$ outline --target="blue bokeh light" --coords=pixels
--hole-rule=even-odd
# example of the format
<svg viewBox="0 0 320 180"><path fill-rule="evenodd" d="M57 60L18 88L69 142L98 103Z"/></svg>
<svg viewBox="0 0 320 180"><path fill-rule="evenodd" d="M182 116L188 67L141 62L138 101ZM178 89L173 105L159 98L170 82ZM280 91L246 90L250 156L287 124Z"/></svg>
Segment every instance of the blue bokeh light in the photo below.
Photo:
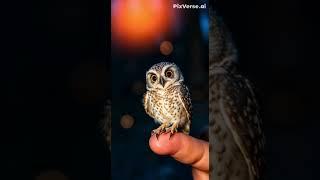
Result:
<svg viewBox="0 0 320 180"><path fill-rule="evenodd" d="M200 27L203 39L206 41L208 40L209 28L209 20L208 13L206 12L201 12L199 16L199 19Z"/></svg>

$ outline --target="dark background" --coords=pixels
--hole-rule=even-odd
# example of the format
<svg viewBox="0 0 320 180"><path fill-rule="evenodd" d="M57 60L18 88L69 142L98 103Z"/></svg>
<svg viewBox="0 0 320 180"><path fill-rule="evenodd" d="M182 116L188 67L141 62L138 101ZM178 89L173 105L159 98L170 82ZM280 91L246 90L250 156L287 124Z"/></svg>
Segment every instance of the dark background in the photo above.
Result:
<svg viewBox="0 0 320 180"><path fill-rule="evenodd" d="M270 1L246 1L225 0L218 1L217 5L229 28L232 32L237 46L239 48L240 62L240 70L256 85L260 99L267 142L267 164L268 168L267 173L268 179L319 179L319 175L317 171L319 156L318 129L319 131L318 103L320 98L319 93L319 75L317 75L319 65L318 50L319 35L318 30L318 11L315 4L308 1L289 0L281 1L272 0Z"/></svg>
<svg viewBox="0 0 320 180"><path fill-rule="evenodd" d="M102 106L110 91L108 84L108 53L109 48L108 5L107 1L60 0L38 2L20 1L5 2L2 7L1 42L3 46L1 54L1 86L3 109L1 115L1 163L3 167L0 179L32 179L47 170L59 170L71 179L107 179L109 172L108 151L104 144L104 140L98 129ZM268 179L320 179L316 172L319 158L318 131L319 124L318 119L319 85L318 76L318 7L315 2L293 0L249 1L226 0L218 2L220 11L233 34L240 53L240 69L259 89L267 141Z"/></svg>
<svg viewBox="0 0 320 180"><path fill-rule="evenodd" d="M105 99L110 98L109 74L110 68L108 61L110 57L110 30L109 26L110 22L110 13L108 1L70 0L51 0L47 1L9 2L2 6L5 10L1 27L4 31L2 41L4 45L1 61L1 88L3 92L4 113L1 113L2 145L0 158L1 163L5 168L0 174L0 179L48 179L49 175L53 179L106 179L110 176L110 155L106 146L100 124L102 118Z"/></svg>

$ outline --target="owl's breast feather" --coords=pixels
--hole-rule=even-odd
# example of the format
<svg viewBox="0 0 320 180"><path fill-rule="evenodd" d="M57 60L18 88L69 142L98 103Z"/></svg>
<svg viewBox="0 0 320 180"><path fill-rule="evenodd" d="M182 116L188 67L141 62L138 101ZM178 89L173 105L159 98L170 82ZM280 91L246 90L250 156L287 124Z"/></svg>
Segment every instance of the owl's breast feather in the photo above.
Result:
<svg viewBox="0 0 320 180"><path fill-rule="evenodd" d="M157 95L160 99L161 98L165 99L166 97L166 91L164 90L159 90L158 92L157 90Z"/></svg>

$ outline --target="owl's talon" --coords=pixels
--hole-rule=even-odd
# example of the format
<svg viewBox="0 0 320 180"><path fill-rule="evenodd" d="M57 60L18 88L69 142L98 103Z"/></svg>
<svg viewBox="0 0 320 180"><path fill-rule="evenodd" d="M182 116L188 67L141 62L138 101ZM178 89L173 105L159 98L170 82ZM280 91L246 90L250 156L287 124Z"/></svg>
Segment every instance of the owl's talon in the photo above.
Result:
<svg viewBox="0 0 320 180"><path fill-rule="evenodd" d="M161 126L156 129L152 131L152 135L156 134L157 136L157 140L158 138L158 136L163 133L167 132L167 130L169 123L163 123Z"/></svg>
<svg viewBox="0 0 320 180"><path fill-rule="evenodd" d="M167 133L171 132L171 127L165 128L165 131L163 132Z"/></svg>
<svg viewBox="0 0 320 180"><path fill-rule="evenodd" d="M170 132L169 141L171 138L177 131L176 128L174 131L173 128Z"/></svg>
<svg viewBox="0 0 320 180"><path fill-rule="evenodd" d="M160 127L152 131L151 135L154 136L152 135L156 135L157 141L158 139L158 137L164 132L164 128L165 127L161 126Z"/></svg>
<svg viewBox="0 0 320 180"><path fill-rule="evenodd" d="M177 124L173 124L172 126L165 129L165 133L170 133L169 140L170 140L173 135L178 132L177 128L178 124L176 123Z"/></svg>
<svg viewBox="0 0 320 180"><path fill-rule="evenodd" d="M155 135L158 141L158 138L160 134L159 132L156 132L156 130L153 130L151 134L151 136Z"/></svg>
<svg viewBox="0 0 320 180"><path fill-rule="evenodd" d="M152 135L159 134L159 130L157 129L155 130L153 130L151 134Z"/></svg>
<svg viewBox="0 0 320 180"><path fill-rule="evenodd" d="M171 138L175 133L170 132L169 141Z"/></svg>
<svg viewBox="0 0 320 180"><path fill-rule="evenodd" d="M174 123L171 128L170 133L173 134L177 132L178 132L178 128L177 130L178 126L178 123Z"/></svg>

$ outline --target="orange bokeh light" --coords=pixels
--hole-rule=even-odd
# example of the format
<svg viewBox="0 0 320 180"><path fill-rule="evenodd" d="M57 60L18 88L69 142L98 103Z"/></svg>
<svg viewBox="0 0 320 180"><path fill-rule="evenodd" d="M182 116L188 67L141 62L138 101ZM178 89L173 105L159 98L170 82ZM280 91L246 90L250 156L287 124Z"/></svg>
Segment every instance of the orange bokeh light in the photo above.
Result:
<svg viewBox="0 0 320 180"><path fill-rule="evenodd" d="M112 2L112 40L116 43L128 48L146 48L153 44L167 33L168 33L173 22L173 11L172 4L165 0L120 0Z"/></svg>

